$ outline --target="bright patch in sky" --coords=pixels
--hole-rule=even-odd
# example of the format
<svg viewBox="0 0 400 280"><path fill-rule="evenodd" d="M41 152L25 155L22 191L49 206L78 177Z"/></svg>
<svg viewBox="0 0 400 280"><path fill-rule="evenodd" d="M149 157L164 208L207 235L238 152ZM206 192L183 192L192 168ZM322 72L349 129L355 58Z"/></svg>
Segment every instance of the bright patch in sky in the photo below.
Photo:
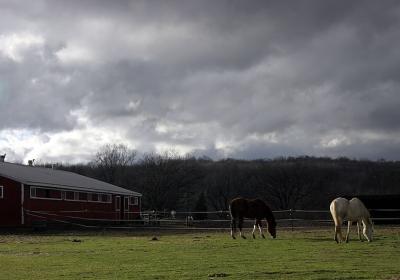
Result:
<svg viewBox="0 0 400 280"><path fill-rule="evenodd" d="M43 45L45 41L43 37L38 35L27 33L10 33L12 34L0 35L0 53L16 62L22 62L24 56L24 52L31 48L44 46Z"/></svg>
<svg viewBox="0 0 400 280"><path fill-rule="evenodd" d="M94 52L87 48L86 47L73 44L69 44L67 47L63 48L54 54L59 58L61 62L65 64L82 63L88 62L95 61L95 57Z"/></svg>
<svg viewBox="0 0 400 280"><path fill-rule="evenodd" d="M346 137L342 135L338 135L337 137L331 138L327 138L322 140L321 143L322 147L327 148L334 148L343 145L350 145L351 143L351 141Z"/></svg>

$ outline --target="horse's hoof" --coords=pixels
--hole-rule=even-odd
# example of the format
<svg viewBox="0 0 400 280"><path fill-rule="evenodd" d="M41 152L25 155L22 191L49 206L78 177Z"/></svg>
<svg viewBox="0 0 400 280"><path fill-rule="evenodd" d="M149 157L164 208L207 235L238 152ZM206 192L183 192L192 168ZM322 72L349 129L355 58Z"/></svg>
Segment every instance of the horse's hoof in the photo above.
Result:
<svg viewBox="0 0 400 280"><path fill-rule="evenodd" d="M255 235L252 235L253 239L257 238L255 236Z"/></svg>
<svg viewBox="0 0 400 280"><path fill-rule="evenodd" d="M230 236L233 238L231 239L236 239L236 237L234 236Z"/></svg>
<svg viewBox="0 0 400 280"><path fill-rule="evenodd" d="M244 235L240 236L244 239L246 239L246 237Z"/></svg>
<svg viewBox="0 0 400 280"><path fill-rule="evenodd" d="M262 238L265 239L265 235L261 235Z"/></svg>

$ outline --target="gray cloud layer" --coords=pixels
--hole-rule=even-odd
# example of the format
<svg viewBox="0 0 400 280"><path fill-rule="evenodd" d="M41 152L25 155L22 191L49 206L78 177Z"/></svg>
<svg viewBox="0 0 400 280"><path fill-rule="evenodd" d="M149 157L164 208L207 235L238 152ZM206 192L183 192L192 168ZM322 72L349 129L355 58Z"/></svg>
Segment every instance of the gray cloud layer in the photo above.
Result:
<svg viewBox="0 0 400 280"><path fill-rule="evenodd" d="M64 153L70 149L81 149L80 140L99 144L108 141L122 141L139 150L150 151L172 147L181 151L218 157L262 158L283 155L317 155L399 159L400 113L399 79L400 67L400 4L396 1L313 1L31 1L0 1L0 130L3 134L23 130L42 139L38 143L64 145ZM11 137L0 136L0 144L12 151ZM75 152L72 158L85 159L85 152ZM46 157L52 159L62 156L61 152ZM46 158L43 151L30 154Z"/></svg>

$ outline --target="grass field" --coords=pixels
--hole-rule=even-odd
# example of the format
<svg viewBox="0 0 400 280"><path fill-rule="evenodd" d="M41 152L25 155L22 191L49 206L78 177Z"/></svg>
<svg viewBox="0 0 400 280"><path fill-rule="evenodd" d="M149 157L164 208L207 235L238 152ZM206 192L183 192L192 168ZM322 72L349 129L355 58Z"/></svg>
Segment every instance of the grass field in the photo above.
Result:
<svg viewBox="0 0 400 280"><path fill-rule="evenodd" d="M370 243L353 240L346 244L335 244L332 230L278 231L278 239L240 239L232 240L227 232L221 233L211 232L178 234L160 233L123 233L119 232L105 233L79 233L22 235L0 234L0 279L180 279L346 279L400 279L400 230L376 228L374 242ZM155 235L158 240L152 240Z"/></svg>

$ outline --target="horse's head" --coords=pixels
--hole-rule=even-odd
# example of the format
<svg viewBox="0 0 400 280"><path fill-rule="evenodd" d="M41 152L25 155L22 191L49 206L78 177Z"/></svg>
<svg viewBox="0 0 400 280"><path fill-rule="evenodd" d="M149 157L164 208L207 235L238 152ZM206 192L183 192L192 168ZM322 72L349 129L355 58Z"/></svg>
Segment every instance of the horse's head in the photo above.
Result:
<svg viewBox="0 0 400 280"><path fill-rule="evenodd" d="M272 222L268 222L268 229L267 229L269 233L272 237L273 238L275 239L276 237L276 222L274 221L270 221Z"/></svg>
<svg viewBox="0 0 400 280"><path fill-rule="evenodd" d="M365 223L364 221L363 233L366 238L367 236L367 239L370 243L373 239L373 224L371 219L369 218Z"/></svg>

